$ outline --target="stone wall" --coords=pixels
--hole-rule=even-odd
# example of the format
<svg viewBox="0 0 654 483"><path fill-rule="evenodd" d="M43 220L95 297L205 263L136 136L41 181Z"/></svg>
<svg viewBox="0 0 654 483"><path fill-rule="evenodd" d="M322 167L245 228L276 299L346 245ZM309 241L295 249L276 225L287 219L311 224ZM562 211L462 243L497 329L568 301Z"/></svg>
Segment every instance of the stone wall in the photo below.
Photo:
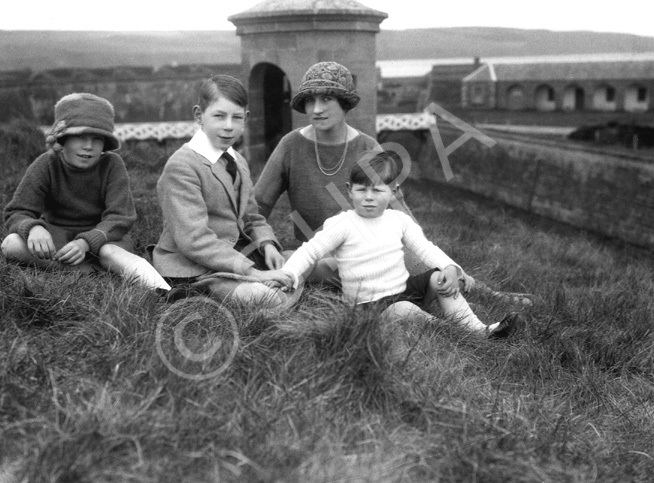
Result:
<svg viewBox="0 0 654 483"><path fill-rule="evenodd" d="M598 150L570 146L566 143L547 143L511 137L492 132L491 138L498 143L490 148L472 138L447 156L454 174L450 184L535 214L654 250L654 161L607 153ZM406 132L380 133L380 141L395 141L406 147L413 161L411 177L446 183L433 140L427 131L419 133ZM462 135L462 131L450 131L440 128L443 145L447 147Z"/></svg>
<svg viewBox="0 0 654 483"><path fill-rule="evenodd" d="M64 95L74 92L89 92L108 99L114 105L117 123L134 122L158 122L192 120L192 107L197 101L197 93L200 82L211 75L221 73L240 77L242 67L238 64L205 64L201 65L166 66L158 69L151 67L125 67L101 69L55 69L36 72L28 71L0 72L0 123L16 118L25 118L41 125L50 125L53 121L54 104Z"/></svg>

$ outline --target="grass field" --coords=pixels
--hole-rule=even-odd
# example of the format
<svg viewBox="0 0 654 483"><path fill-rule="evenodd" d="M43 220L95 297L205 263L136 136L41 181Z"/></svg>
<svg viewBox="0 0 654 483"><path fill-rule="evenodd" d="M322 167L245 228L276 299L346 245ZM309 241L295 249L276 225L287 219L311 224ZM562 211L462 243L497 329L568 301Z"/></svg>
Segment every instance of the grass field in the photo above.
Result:
<svg viewBox="0 0 654 483"><path fill-rule="evenodd" d="M402 361L389 357L390 341L380 339L375 314L356 316L330 292L313 288L306 290L297 306L283 313L270 313L261 307L221 306L196 300L167 306L155 295L107 274L83 275L27 269L0 262L0 482L264 482L268 483L455 482L650 482L654 473L654 260L651 253L539 219L451 188L413 181L406 186L407 200L428 235L471 274L495 288L535 293L535 306L522 310L527 324L509 343L480 340L445 322L407 324L413 336L414 348ZM165 155L139 146L125 150L140 218L133 232L139 250L156 240L162 223L153 190ZM479 315L491 322L514 308L480 293L469 297ZM2 201L5 205L26 162L3 156ZM283 242L290 241L290 226L282 208L271 220ZM182 355L177 336L194 355L215 348L214 358L200 360ZM202 314L188 322L187 314Z"/></svg>

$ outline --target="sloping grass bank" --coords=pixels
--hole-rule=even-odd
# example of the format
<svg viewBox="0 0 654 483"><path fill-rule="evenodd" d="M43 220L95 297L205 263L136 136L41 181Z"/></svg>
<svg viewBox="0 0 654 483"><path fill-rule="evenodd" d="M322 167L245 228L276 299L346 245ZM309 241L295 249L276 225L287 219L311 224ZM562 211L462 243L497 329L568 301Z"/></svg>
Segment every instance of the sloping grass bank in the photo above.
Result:
<svg viewBox="0 0 654 483"><path fill-rule="evenodd" d="M405 360L391 358L388 341L380 339L375 314L363 318L337 302L333 293L313 288L306 291L296 307L284 313L268 313L260 307L229 307L229 312L193 301L178 314L153 294L102 272L91 276L24 269L0 260L0 481L5 482L383 482L648 482L654 472L654 305L654 264L651 253L600 239L443 186L412 182L405 189L407 200L429 236L472 274L497 289L528 291L537 295L535 307L524 312L527 326L512 343L482 341L444 323L407 324L416 346ZM139 248L156 240L161 222L153 189L160 165L155 161L137 162L133 151L127 151L140 219L134 233ZM482 317L493 321L512 307L479 295L469 297ZM201 355L212 345L214 357L205 360L182 357L175 330L184 348ZM290 237L283 209L271 219L286 243ZM232 345L234 324L240 344L234 353Z"/></svg>

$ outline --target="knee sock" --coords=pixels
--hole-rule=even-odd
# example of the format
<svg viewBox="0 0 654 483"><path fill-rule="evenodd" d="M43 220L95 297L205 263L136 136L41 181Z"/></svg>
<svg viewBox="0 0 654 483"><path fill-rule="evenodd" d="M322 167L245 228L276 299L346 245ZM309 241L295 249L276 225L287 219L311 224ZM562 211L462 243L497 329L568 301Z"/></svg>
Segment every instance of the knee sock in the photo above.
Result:
<svg viewBox="0 0 654 483"><path fill-rule="evenodd" d="M445 316L455 320L463 326L475 332L486 331L487 327L484 323L480 321L471 308L462 294L458 294L457 298L438 295L437 298Z"/></svg>
<svg viewBox="0 0 654 483"><path fill-rule="evenodd" d="M123 266L123 275L128 279L133 280L146 286L152 288L160 288L166 290L170 290L171 288L148 261L138 256L134 256L128 266Z"/></svg>

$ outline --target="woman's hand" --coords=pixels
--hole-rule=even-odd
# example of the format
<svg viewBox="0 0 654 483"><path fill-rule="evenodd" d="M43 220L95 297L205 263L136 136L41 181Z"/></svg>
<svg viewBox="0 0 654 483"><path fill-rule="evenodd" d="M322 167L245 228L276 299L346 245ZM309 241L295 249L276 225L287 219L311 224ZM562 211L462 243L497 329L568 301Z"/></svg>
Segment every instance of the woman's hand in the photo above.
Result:
<svg viewBox="0 0 654 483"><path fill-rule="evenodd" d="M80 264L84 261L86 254L90 249L89 243L82 239L75 239L64 246L54 255L54 260L69 265L76 265Z"/></svg>
<svg viewBox="0 0 654 483"><path fill-rule="evenodd" d="M47 229L40 225L36 225L30 230L27 241L27 246L31 255L40 259L48 260L53 259L56 255L56 249L51 235Z"/></svg>

